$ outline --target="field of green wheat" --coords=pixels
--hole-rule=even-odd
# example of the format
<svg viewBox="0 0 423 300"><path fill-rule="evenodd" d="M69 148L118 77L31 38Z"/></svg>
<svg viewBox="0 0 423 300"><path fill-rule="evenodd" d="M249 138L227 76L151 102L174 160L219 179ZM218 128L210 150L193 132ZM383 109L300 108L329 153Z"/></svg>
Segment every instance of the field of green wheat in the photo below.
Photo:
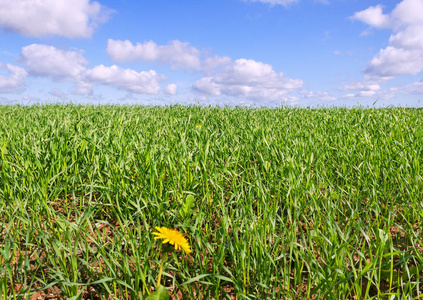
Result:
<svg viewBox="0 0 423 300"><path fill-rule="evenodd" d="M423 299L423 109L389 108L229 108L190 106L113 106L36 105L32 106L0 106L0 299L145 299L161 285L173 299ZM163 227L176 230L188 242L191 252L170 247L152 233Z"/></svg>

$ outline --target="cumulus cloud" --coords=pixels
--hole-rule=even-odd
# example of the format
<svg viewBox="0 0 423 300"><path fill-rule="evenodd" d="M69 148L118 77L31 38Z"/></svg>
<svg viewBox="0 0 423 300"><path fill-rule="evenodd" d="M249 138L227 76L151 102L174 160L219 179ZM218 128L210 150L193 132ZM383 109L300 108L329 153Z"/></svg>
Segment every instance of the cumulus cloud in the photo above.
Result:
<svg viewBox="0 0 423 300"><path fill-rule="evenodd" d="M37 0L0 0L0 26L7 30L27 36L34 37L50 36L54 35L59 36L64 36L70 38L76 38L80 37L87 38L91 36L96 28L101 24L107 21L112 10L109 9L95 1L87 0L74 0L70 1L62 0L45 0L41 1Z"/></svg>
<svg viewBox="0 0 423 300"><path fill-rule="evenodd" d="M326 102L330 102L335 101L338 99L327 92L325 91L319 91L315 92L311 91L307 91L303 90L304 91L300 91L300 95L301 94L303 98L308 99L320 100Z"/></svg>
<svg viewBox="0 0 423 300"><path fill-rule="evenodd" d="M39 44L33 44L22 48L21 54L19 59L23 66L27 69L29 74L35 76L47 77L59 81L69 81L74 83L73 94L86 95L92 94L92 85L88 82L85 81L85 75L87 70L88 62L83 56L82 51L71 51L58 49L52 46Z"/></svg>
<svg viewBox="0 0 423 300"><path fill-rule="evenodd" d="M74 82L74 86L72 90L72 94L79 95L92 95L93 93L93 88L92 83L84 81L85 80L81 80Z"/></svg>
<svg viewBox="0 0 423 300"><path fill-rule="evenodd" d="M351 19L360 21L377 28L386 28L390 26L391 25L391 21L389 16L382 13L382 5L378 5L376 6L372 6L362 11L356 12L351 18Z"/></svg>
<svg viewBox="0 0 423 300"><path fill-rule="evenodd" d="M243 1L252 2L260 2L264 3L269 4L272 6L277 5L287 6L295 3L299 1L297 0L245 0Z"/></svg>
<svg viewBox="0 0 423 300"><path fill-rule="evenodd" d="M177 85L175 84L169 84L169 85L165 87L163 91L164 91L165 94L172 95L176 95L177 91Z"/></svg>
<svg viewBox="0 0 423 300"><path fill-rule="evenodd" d="M365 91L377 91L381 89L380 85L370 82L356 82L354 83L348 84L343 86L339 88L339 90L344 91L352 91L356 90Z"/></svg>
<svg viewBox="0 0 423 300"><path fill-rule="evenodd" d="M71 51L61 50L51 46L39 44L33 44L22 48L20 60L23 65L31 75L52 77L57 80L73 80L81 77L87 68L88 62L83 56L80 51Z"/></svg>
<svg viewBox="0 0 423 300"><path fill-rule="evenodd" d="M366 70L366 74L385 78L403 75L415 75L423 70L423 17L421 12L423 11L423 1L419 0L402 0L394 9L390 14L382 14L382 6L370 7L365 10L355 13L352 18L359 20L369 25L374 28L389 28L394 32L390 37L389 42L389 46L384 49L381 49L377 55L373 57Z"/></svg>
<svg viewBox="0 0 423 300"><path fill-rule="evenodd" d="M371 91L361 91L358 93L344 96L344 98L356 99L364 97L368 97L370 96L374 98L377 97L377 99L390 99L394 97L412 96L423 96L423 78L409 84L389 88L385 90Z"/></svg>
<svg viewBox="0 0 423 300"><path fill-rule="evenodd" d="M266 101L278 100L288 104L292 104L298 100L289 93L297 90L303 86L302 80L294 80L287 77L282 73L276 73L271 65L252 60L242 59L238 59L229 65L219 70L212 76L204 77L193 84L193 90L206 94L215 96L224 95L254 99Z"/></svg>
<svg viewBox="0 0 423 300"><path fill-rule="evenodd" d="M394 26L413 25L422 25L423 23L422 10L423 12L423 2L420 0L404 0L399 3L393 11L391 15L393 19Z"/></svg>
<svg viewBox="0 0 423 300"><path fill-rule="evenodd" d="M103 65L99 65L87 71L86 76L89 81L95 82L110 86L113 86L119 89L135 93L144 94L157 94L160 89L160 82L166 79L164 76L158 76L154 70L138 72L130 69L124 69L114 65L107 67Z"/></svg>
<svg viewBox="0 0 423 300"><path fill-rule="evenodd" d="M108 42L107 52L112 59L119 62L143 60L148 61L157 61L165 64L169 64L173 69L199 69L201 65L200 59L201 53L199 50L187 43L181 42L176 40L171 42L170 44L161 46L152 41L150 41L143 43L138 43L134 46L129 40L122 41L109 39Z"/></svg>
<svg viewBox="0 0 423 300"><path fill-rule="evenodd" d="M110 39L108 41L107 52L111 59L117 62L133 62L141 60L151 62L156 62L169 65L173 69L193 70L204 71L206 72L213 68L216 68L223 64L227 64L231 61L229 57L220 57L216 56L203 58L206 54L192 46L187 42L183 42L175 40L166 45L158 45L152 41L133 44L128 40L123 41Z"/></svg>
<svg viewBox="0 0 423 300"><path fill-rule="evenodd" d="M95 66L93 69L88 68L88 63L83 56L81 51L76 50L72 51L58 49L52 46L35 44L22 48L20 60L30 75L47 77L54 80L65 81L69 81L74 83L73 93L83 95L92 94L92 84L96 83L115 87L119 89L134 93L147 94L157 94L160 89L160 82L166 79L163 75L157 75L154 70L138 72L134 70L121 68L115 65L109 67L102 65Z"/></svg>
<svg viewBox="0 0 423 300"><path fill-rule="evenodd" d="M358 96L363 97L370 97L375 95L376 93L376 91L375 91L369 90L371 91L360 91L358 95Z"/></svg>
<svg viewBox="0 0 423 300"><path fill-rule="evenodd" d="M199 92L210 95L219 96L221 93L221 85L215 82L215 81L213 77L205 77L195 82L194 86L193 84L193 89Z"/></svg>
<svg viewBox="0 0 423 300"><path fill-rule="evenodd" d="M404 75L415 75L423 70L423 48L421 49L416 48L412 49L408 49L401 47L388 46L387 48L381 50L371 61L367 69L366 68L366 73L377 75L383 77L390 77ZM421 29L423 33L423 26Z"/></svg>
<svg viewBox="0 0 423 300"><path fill-rule="evenodd" d="M377 81L381 81L381 79L376 80L369 77L365 77L367 78L363 81L356 82L344 85L339 88L340 91L346 91L350 92L352 91L356 93L349 93L342 97L344 98L348 98L353 99L365 97L372 97L376 95L380 95L381 86L377 83Z"/></svg>
<svg viewBox="0 0 423 300"><path fill-rule="evenodd" d="M419 96L423 96L423 78L419 80L409 84L397 87L391 88L387 90L382 92L382 97L387 98L391 98L400 94Z"/></svg>
<svg viewBox="0 0 423 300"><path fill-rule="evenodd" d="M368 97L372 97L376 95L376 91L360 91L356 93L349 93L343 96L342 98L347 99L355 99ZM379 93L378 95L380 95Z"/></svg>
<svg viewBox="0 0 423 300"><path fill-rule="evenodd" d="M222 66L228 65L231 63L231 59L228 57L223 57L215 55L210 57L205 58L202 62L201 71L202 71L208 74L221 67Z"/></svg>
<svg viewBox="0 0 423 300"><path fill-rule="evenodd" d="M19 88L23 86L26 78L28 74L23 68L9 64L6 64L6 68L10 76L6 76L0 75L0 93L8 93L14 91ZM0 65L0 69L4 67L4 66L1 62Z"/></svg>

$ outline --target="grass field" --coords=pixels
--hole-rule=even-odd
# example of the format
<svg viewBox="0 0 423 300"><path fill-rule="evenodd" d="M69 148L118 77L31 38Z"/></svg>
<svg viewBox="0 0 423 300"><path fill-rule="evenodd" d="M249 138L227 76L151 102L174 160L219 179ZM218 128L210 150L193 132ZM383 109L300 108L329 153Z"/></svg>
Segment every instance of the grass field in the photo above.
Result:
<svg viewBox="0 0 423 300"><path fill-rule="evenodd" d="M146 107L47 105L43 106L0 106L0 299L143 299L154 290L159 270L162 243L151 235L156 226L177 229L187 238L192 250L190 255L174 250L164 266L162 284L175 299L423 299L423 109L318 108L225 108L192 106ZM181 213L188 195L194 195L193 207Z"/></svg>

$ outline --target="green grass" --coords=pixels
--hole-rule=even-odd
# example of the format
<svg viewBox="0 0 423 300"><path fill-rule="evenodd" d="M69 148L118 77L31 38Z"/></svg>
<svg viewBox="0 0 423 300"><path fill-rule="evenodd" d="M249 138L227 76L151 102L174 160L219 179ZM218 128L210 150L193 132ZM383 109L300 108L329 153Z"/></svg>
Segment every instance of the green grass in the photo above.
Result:
<svg viewBox="0 0 423 300"><path fill-rule="evenodd" d="M83 295L89 299L143 299L155 284L160 262L160 245L151 233L156 225L174 228L186 234L193 251L190 257L174 253L164 271L165 285L178 299L228 299L232 296L242 299L413 299L423 298L423 110L398 108L375 109L365 108L348 109L342 108L303 109L295 108L204 108L195 106L145 107L48 105L44 106L0 106L0 299L29 299L32 294L59 290L62 298L78 299ZM194 195L193 213L188 216L179 213L186 196Z"/></svg>

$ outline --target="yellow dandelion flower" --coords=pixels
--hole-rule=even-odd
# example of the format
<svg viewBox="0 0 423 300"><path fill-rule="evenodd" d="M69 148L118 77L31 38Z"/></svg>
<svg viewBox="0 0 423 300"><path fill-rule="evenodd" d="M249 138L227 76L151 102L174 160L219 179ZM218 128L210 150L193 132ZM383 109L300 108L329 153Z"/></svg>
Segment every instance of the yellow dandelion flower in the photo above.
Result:
<svg viewBox="0 0 423 300"><path fill-rule="evenodd" d="M175 250L184 249L185 253L190 254L192 251L186 238L178 231L173 229L169 229L165 227L155 227L158 232L153 232L152 234L157 236L153 239L164 239L163 243L168 243L175 246Z"/></svg>
<svg viewBox="0 0 423 300"><path fill-rule="evenodd" d="M199 124L200 125L196 125L196 128L202 129L200 128L203 127Z"/></svg>

